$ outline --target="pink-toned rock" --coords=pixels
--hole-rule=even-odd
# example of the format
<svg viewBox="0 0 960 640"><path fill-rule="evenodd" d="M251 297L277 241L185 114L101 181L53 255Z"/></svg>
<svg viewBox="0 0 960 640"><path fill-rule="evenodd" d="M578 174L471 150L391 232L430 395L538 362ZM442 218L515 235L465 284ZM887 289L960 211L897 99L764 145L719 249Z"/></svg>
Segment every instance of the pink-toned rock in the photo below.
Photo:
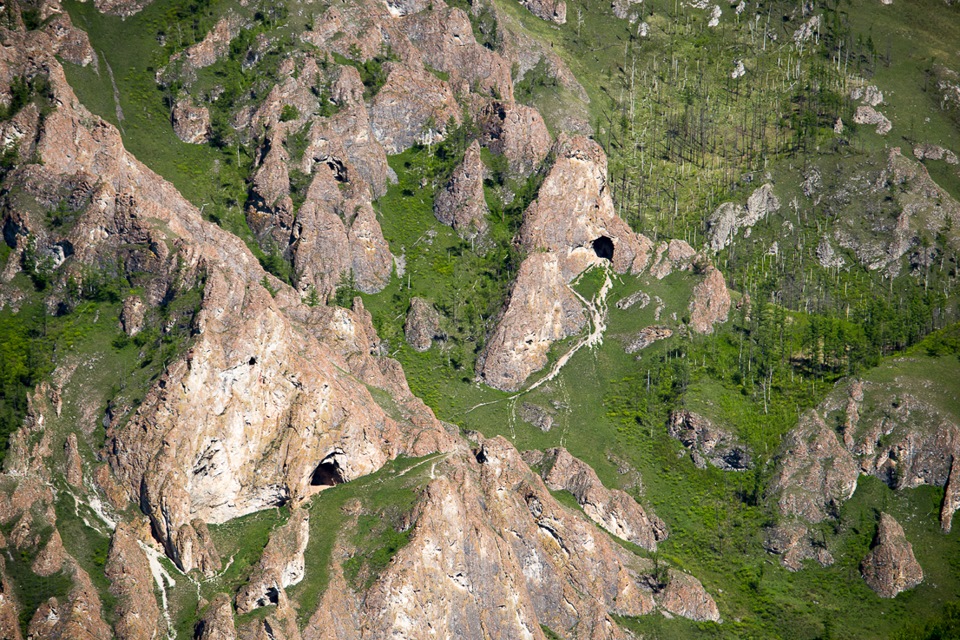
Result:
<svg viewBox="0 0 960 640"><path fill-rule="evenodd" d="M137 526L127 522L122 522L117 525L112 538L105 571L107 578L111 581L110 593L117 598L115 631L119 640L138 640L144 638L159 637L165 628L155 594L155 584L148 559L139 543Z"/></svg>
<svg viewBox="0 0 960 640"><path fill-rule="evenodd" d="M209 111L206 107L194 105L190 99L176 101L171 113L171 121L177 137L184 142L192 144L202 144L206 142L209 135L210 125L210 116Z"/></svg>
<svg viewBox="0 0 960 640"><path fill-rule="evenodd" d="M482 134L481 142L493 152L505 156L512 171L526 175L535 170L548 155L551 145L551 137L541 115L536 109L514 102L509 103L494 101L485 106L476 118Z"/></svg>
<svg viewBox="0 0 960 640"><path fill-rule="evenodd" d="M694 288L690 304L690 326L693 331L703 334L709 334L713 332L713 325L727 321L731 302L724 278L721 272L712 265L709 265L703 278Z"/></svg>
<svg viewBox="0 0 960 640"><path fill-rule="evenodd" d="M449 181L437 195L434 204L434 213L439 221L453 227L464 238L484 237L489 225L486 219L488 210L485 198L483 181L485 170L481 157L479 144L475 139L466 150L463 163L455 169Z"/></svg>
<svg viewBox="0 0 960 640"><path fill-rule="evenodd" d="M384 70L388 74L386 83L372 99L370 107L370 118L374 135L388 154L397 154L416 144L433 144L443 139L450 124L460 124L461 114L449 84L422 68L392 62L384 65Z"/></svg>
<svg viewBox="0 0 960 640"><path fill-rule="evenodd" d="M907 540L901 525L891 516L885 513L881 513L877 531L872 548L861 564L862 575L868 586L882 598L892 598L901 592L912 588L920 584L925 576L913 553L912 546Z"/></svg>
<svg viewBox="0 0 960 640"><path fill-rule="evenodd" d="M657 542L667 538L667 526L653 513L648 514L632 497L620 490L610 490L603 486L593 469L583 461L570 455L564 448L549 449L538 456L524 456L524 460L535 459L542 467L541 475L549 489L569 491L577 500L588 517L613 535L651 551L656 550Z"/></svg>
<svg viewBox="0 0 960 640"><path fill-rule="evenodd" d="M562 0L520 0L520 3L539 18L559 24L564 24L566 21L566 3Z"/></svg>
<svg viewBox="0 0 960 640"><path fill-rule="evenodd" d="M777 496L779 511L785 516L797 516L811 523L821 522L835 509L853 494L856 488L860 469L853 457L842 445L834 431L828 427L815 411L810 411L803 415L799 426L787 435L778 455L778 465L770 484L770 493Z"/></svg>

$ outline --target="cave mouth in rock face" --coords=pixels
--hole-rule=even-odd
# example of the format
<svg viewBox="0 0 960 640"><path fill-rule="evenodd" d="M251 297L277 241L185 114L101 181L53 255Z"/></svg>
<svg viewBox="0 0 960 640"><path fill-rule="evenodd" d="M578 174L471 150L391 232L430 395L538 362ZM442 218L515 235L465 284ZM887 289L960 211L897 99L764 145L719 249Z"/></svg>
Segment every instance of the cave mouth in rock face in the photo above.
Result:
<svg viewBox="0 0 960 640"><path fill-rule="evenodd" d="M605 236L601 236L593 240L592 247L596 255L600 258L608 260L612 262L614 254L614 244L611 238Z"/></svg>
<svg viewBox="0 0 960 640"><path fill-rule="evenodd" d="M317 466L312 475L311 482L311 486L325 486L329 487L345 482L342 472L338 463L332 456L328 456Z"/></svg>

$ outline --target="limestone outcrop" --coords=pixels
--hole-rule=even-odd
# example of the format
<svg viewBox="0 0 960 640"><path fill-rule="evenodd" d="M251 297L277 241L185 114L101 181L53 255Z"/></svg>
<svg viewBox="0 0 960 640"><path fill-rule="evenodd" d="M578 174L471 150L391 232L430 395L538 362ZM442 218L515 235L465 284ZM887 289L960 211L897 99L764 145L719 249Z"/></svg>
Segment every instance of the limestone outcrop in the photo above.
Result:
<svg viewBox="0 0 960 640"><path fill-rule="evenodd" d="M834 431L828 427L814 410L804 414L798 427L787 435L778 455L778 467L771 481L770 490L777 498L778 507L783 515L796 516L813 523L821 522L855 491L860 468L850 452L846 450Z"/></svg>
<svg viewBox="0 0 960 640"><path fill-rule="evenodd" d="M455 169L449 181L437 195L434 204L434 213L439 221L452 227L464 238L484 237L489 226L486 219L488 208L485 200L483 183L485 168L481 158L479 143L475 139L465 152L463 163Z"/></svg>
<svg viewBox="0 0 960 640"><path fill-rule="evenodd" d="M923 571L913 554L912 546L907 540L902 527L893 517L885 513L881 513L876 534L872 548L861 564L861 572L866 583L882 598L892 598L901 592L912 588L920 584L924 577Z"/></svg>
<svg viewBox="0 0 960 640"><path fill-rule="evenodd" d="M114 626L114 630L120 640L136 640L158 636L164 631L165 627L154 591L155 586L148 559L142 549L136 526L131 523L120 522L114 531L111 542L105 573L111 584L111 592L117 599L116 611L117 621Z"/></svg>
<svg viewBox="0 0 960 640"><path fill-rule="evenodd" d="M478 373L487 384L503 390L514 390L520 387L530 374L544 366L550 345L555 341L579 332L585 326L586 316L582 303L567 284L591 265L609 265L617 273L638 272L648 265L651 244L649 240L635 233L615 213L606 180L606 158L598 144L583 137L564 137L557 141L553 151L556 158L538 193L538 198L526 209L519 236L520 244L529 254L521 266L505 310L478 365Z"/></svg>
<svg viewBox="0 0 960 640"><path fill-rule="evenodd" d="M206 107L194 105L189 99L177 101L172 109L171 120L175 133L180 140L191 144L201 144L207 141L210 128L210 116L209 111Z"/></svg>
<svg viewBox="0 0 960 640"><path fill-rule="evenodd" d="M407 343L416 350L421 352L429 350L434 340L441 336L440 325L440 315L430 302L422 298L412 297L404 328Z"/></svg>
<svg viewBox="0 0 960 640"><path fill-rule="evenodd" d="M303 632L304 640L371 637L413 637L431 621L442 620L445 628L458 637L520 637L544 639L541 624L568 638L628 638L611 614L635 616L654 612L658 607L699 620L720 620L714 601L694 577L674 571L663 589L652 577L653 563L625 551L592 523L554 500L543 480L525 465L519 453L502 437L480 441L474 449L458 451L436 465L415 509L417 516L408 544L401 548L362 601L356 600L335 570L321 606Z"/></svg>
<svg viewBox="0 0 960 640"><path fill-rule="evenodd" d="M541 452L526 452L523 457L527 463L541 468L541 476L548 488L555 491L562 490L570 492L581 506L588 517L611 534L654 552L658 542L668 537L666 525L652 513L648 514L631 496L620 490L611 490L603 486L593 469L581 460L574 457L562 447Z"/></svg>
<svg viewBox="0 0 960 640"><path fill-rule="evenodd" d="M745 206L730 202L723 203L718 207L707 221L709 244L711 250L719 251L727 247L741 230L745 230L743 235L748 236L752 227L767 216L778 211L781 203L774 193L772 184L767 183L758 188L749 197Z"/></svg>
<svg viewBox="0 0 960 640"><path fill-rule="evenodd" d="M545 160L551 149L551 137L542 116L536 109L514 102L492 101L481 109L477 117L477 121L481 132L481 140L491 151L507 158L511 170L524 175L531 173Z"/></svg>
<svg viewBox="0 0 960 640"><path fill-rule="evenodd" d="M740 471L750 468L752 462L750 454L744 446L738 443L731 434L717 427L705 417L688 410L679 410L671 413L668 419L668 434L679 441L690 450L693 461L700 468L705 468L707 462L721 469Z"/></svg>
<svg viewBox="0 0 960 640"><path fill-rule="evenodd" d="M702 280L694 286L689 306L690 312L690 327L694 332L702 334L711 334L714 326L727 320L731 303L730 297L723 274L712 265L709 265Z"/></svg>
<svg viewBox="0 0 960 640"><path fill-rule="evenodd" d="M279 603L282 590L298 583L305 577L305 563L304 554L309 538L309 513L305 510L295 510L286 524L279 528L271 534L270 539L248 581L240 590L235 600L237 614L247 613L257 608Z"/></svg>

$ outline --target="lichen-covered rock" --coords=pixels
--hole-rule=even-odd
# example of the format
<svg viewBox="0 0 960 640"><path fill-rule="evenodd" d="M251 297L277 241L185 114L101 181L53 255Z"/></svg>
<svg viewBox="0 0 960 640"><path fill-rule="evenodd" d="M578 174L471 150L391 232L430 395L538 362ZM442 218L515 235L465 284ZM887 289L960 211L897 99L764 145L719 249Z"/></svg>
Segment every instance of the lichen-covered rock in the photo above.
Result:
<svg viewBox="0 0 960 640"><path fill-rule="evenodd" d="M520 3L532 13L543 20L551 21L557 24L565 24L566 20L566 3L562 0L520 0Z"/></svg>
<svg viewBox="0 0 960 640"><path fill-rule="evenodd" d="M248 581L240 590L235 600L237 613L244 614L256 608L279 603L282 589L299 583L305 576L305 563L304 554L309 538L309 510L299 509L294 511L287 523L273 532L270 539Z"/></svg>
<svg viewBox="0 0 960 640"><path fill-rule="evenodd" d="M712 251L719 251L728 246L741 229L746 229L745 236L749 234L752 227L768 215L779 210L780 202L773 191L773 186L768 183L758 187L749 197L745 206L730 202L723 203L718 207L707 221L709 244Z"/></svg>
<svg viewBox="0 0 960 640"><path fill-rule="evenodd" d="M665 610L675 615L697 621L708 621L719 622L721 618L716 604L712 598L704 589L701 583L694 577L671 568L668 574L668 583L661 593L656 596L657 603Z"/></svg>
<svg viewBox="0 0 960 640"><path fill-rule="evenodd" d="M94 5L99 12L112 15L117 15L125 18L134 15L150 4L153 0L95 0Z"/></svg>
<svg viewBox="0 0 960 640"><path fill-rule="evenodd" d="M236 14L231 12L218 20L211 31L199 42L180 52L175 53L170 60L171 64L178 62L182 64L185 69L196 70L210 66L229 52L230 42L239 34L244 21Z"/></svg>
<svg viewBox="0 0 960 640"><path fill-rule="evenodd" d="M652 325L640 330L639 332L631 337L625 347L626 353L633 354L644 349L657 341L669 338L673 335L673 331L667 327L662 326Z"/></svg>
<svg viewBox="0 0 960 640"><path fill-rule="evenodd" d="M14 586L7 574L4 555L0 555L0 636L12 640L22 640L22 636L19 618L18 605L14 593Z"/></svg>
<svg viewBox="0 0 960 640"><path fill-rule="evenodd" d="M658 279L663 279L675 271L680 270L691 270L698 253L684 240L672 239L658 244L654 250L654 254L649 272Z"/></svg>
<svg viewBox="0 0 960 640"><path fill-rule="evenodd" d="M892 598L901 592L912 588L920 584L924 577L923 571L913 554L912 546L907 540L901 525L891 516L881 512L877 531L872 548L861 564L861 572L868 586L882 598Z"/></svg>
<svg viewBox="0 0 960 640"><path fill-rule="evenodd" d="M165 627L154 591L155 585L147 556L141 547L135 525L126 522L122 522L117 525L112 538L105 571L106 576L111 582L110 593L117 598L115 632L120 640L138 640L144 638L159 637Z"/></svg>
<svg viewBox="0 0 960 640"><path fill-rule="evenodd" d="M821 522L855 492L859 472L859 466L849 451L845 449L834 431L827 426L816 411L808 411L801 419L800 425L788 434L777 457L778 461L776 470L770 484L770 493L777 496L778 509L784 516L796 516L812 523Z"/></svg>
<svg viewBox="0 0 960 640"><path fill-rule="evenodd" d="M432 304L420 297L412 297L404 328L406 340L411 347L420 352L429 350L434 340L440 336L440 318L439 314Z"/></svg>
<svg viewBox="0 0 960 640"><path fill-rule="evenodd" d="M876 133L880 135L886 135L892 128L892 123L881 113L870 106L863 105L858 107L854 114L854 123L874 126L876 126Z"/></svg>
<svg viewBox="0 0 960 640"><path fill-rule="evenodd" d="M717 427L710 421L704 417L688 410L678 410L671 413L668 419L668 434L679 441L690 450L695 462L701 468L705 467L704 459L720 469L741 471L751 467L751 456L745 447L737 442L731 434Z"/></svg>
<svg viewBox="0 0 960 640"><path fill-rule="evenodd" d="M541 624L570 639L627 639L611 614L634 616L652 613L657 607L651 586L652 563L626 551L575 511L562 506L553 498L544 482L525 465L519 453L503 438L482 440L474 451L459 451L431 466L430 479L415 509L417 516L408 544L399 551L360 602L349 588L328 588L320 608L304 630L304 640L350 640L363 637L417 637L424 628L442 628L455 637L528 638L542 640ZM676 598L668 594L665 605L680 614L709 620L714 603L696 581L678 574ZM340 572L334 569L331 585L346 585Z"/></svg>
<svg viewBox="0 0 960 640"><path fill-rule="evenodd" d="M479 144L475 139L466 150L463 163L455 169L449 181L437 195L434 204L434 213L439 221L454 228L463 238L483 237L488 229L486 217L488 210L484 194L483 181L485 170L481 157Z"/></svg>
<svg viewBox="0 0 960 640"><path fill-rule="evenodd" d="M171 114L171 120L174 131L181 141L192 144L201 144L207 141L210 128L210 117L209 110L203 106L195 106L190 99L184 99L176 102L173 107Z"/></svg>
<svg viewBox="0 0 960 640"><path fill-rule="evenodd" d="M526 210L519 236L521 245L529 254L521 266L505 310L478 363L477 371L487 384L502 390L516 390L530 374L544 366L547 352L554 341L573 335L585 327L586 315L581 301L567 284L590 266L609 265L618 273L641 271L648 264L651 242L643 236L636 234L616 215L607 184L606 158L598 144L581 136L570 138L562 136L554 147L556 160L540 188L537 199Z"/></svg>
<svg viewBox="0 0 960 640"><path fill-rule="evenodd" d="M588 517L610 533L650 551L656 550L657 542L667 538L667 526L655 515L647 512L631 497L623 491L604 487L592 468L580 459L574 457L562 447L545 451L542 455L524 456L527 461L534 460L542 466L541 475L549 489L569 491L577 500Z"/></svg>
<svg viewBox="0 0 960 640"><path fill-rule="evenodd" d="M124 299L119 319L120 327L128 337L132 337L139 333L142 329L147 309L141 297L137 295L131 295Z"/></svg>
<svg viewBox="0 0 960 640"><path fill-rule="evenodd" d="M384 65L388 80L372 100L369 110L373 133L388 154L397 154L418 143L425 144L435 143L445 138L449 123L460 124L461 114L449 84L423 68L392 62Z"/></svg>
<svg viewBox="0 0 960 640"><path fill-rule="evenodd" d="M804 560L814 560L824 567L834 564L834 559L826 547L824 539L817 537L815 533L810 531L807 526L800 522L792 521L782 523L767 529L763 547L770 552L781 556L781 562L783 566L792 571L798 571L802 569Z"/></svg>
<svg viewBox="0 0 960 640"><path fill-rule="evenodd" d="M230 598L224 594L219 594L213 599L200 619L197 628L196 640L237 640L236 631Z"/></svg>
<svg viewBox="0 0 960 640"><path fill-rule="evenodd" d="M580 301L566 283L561 271L558 257L554 254L539 252L528 256L521 265L504 312L478 364L478 372L487 385L504 390L517 390L531 373L540 369L546 364L548 351L553 342L574 335L582 329L586 321L586 315Z"/></svg>
<svg viewBox="0 0 960 640"><path fill-rule="evenodd" d="M956 165L960 160L955 152L938 145L928 144L917 144L913 149L913 154L919 160L929 159L932 160L942 160L949 164Z"/></svg>
<svg viewBox="0 0 960 640"><path fill-rule="evenodd" d="M519 103L494 101L485 106L478 115L477 120L482 136L481 140L491 151L507 158L511 170L521 174L526 175L535 170L548 155L551 145L551 137L542 117L536 109Z"/></svg>
<svg viewBox="0 0 960 640"><path fill-rule="evenodd" d="M79 444L75 433L70 433L68 436L64 445L64 455L66 459L65 478L69 484L75 488L81 488L83 485L83 470L82 461L79 452Z"/></svg>
<svg viewBox="0 0 960 640"><path fill-rule="evenodd" d="M103 621L101 601L89 576L75 561L71 561L69 570L73 585L64 600L52 597L40 605L32 617L27 628L27 637L36 640L71 640L77 638L88 640L110 640L113 636L109 626Z"/></svg>
<svg viewBox="0 0 960 640"><path fill-rule="evenodd" d="M729 293L722 273L712 265L709 265L702 280L694 287L690 303L690 328L697 333L706 334L712 333L714 325L727 320L731 302Z"/></svg>
<svg viewBox="0 0 960 640"><path fill-rule="evenodd" d="M509 64L497 53L476 42L469 17L462 9L436 6L433 10L421 12L403 20L401 28L413 44L421 53L423 62L440 71L449 74L451 84L461 93L472 92L508 101L513 100L513 85Z"/></svg>

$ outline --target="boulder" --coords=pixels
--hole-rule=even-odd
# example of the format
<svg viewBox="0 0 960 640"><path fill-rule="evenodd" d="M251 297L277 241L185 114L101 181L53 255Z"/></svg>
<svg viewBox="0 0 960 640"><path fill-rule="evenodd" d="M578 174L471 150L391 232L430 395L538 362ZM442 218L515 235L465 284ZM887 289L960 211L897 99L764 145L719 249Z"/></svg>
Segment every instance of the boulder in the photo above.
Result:
<svg viewBox="0 0 960 640"><path fill-rule="evenodd" d="M405 337L409 345L416 350L423 352L429 350L434 340L440 336L440 316L436 309L425 299L418 297L412 297L405 324Z"/></svg>
<svg viewBox="0 0 960 640"><path fill-rule="evenodd" d="M702 334L709 334L713 332L713 326L727 320L731 302L724 278L721 272L712 265L709 265L703 278L694 288L689 306L690 312L690 327L694 332Z"/></svg>
<svg viewBox="0 0 960 640"><path fill-rule="evenodd" d="M202 144L207 141L210 130L210 116L209 111L206 107L193 105L195 104L188 98L179 100L174 105L171 115L171 120L174 131L181 141L192 144Z"/></svg>
<svg viewBox="0 0 960 640"><path fill-rule="evenodd" d="M913 554L912 546L907 540L901 525L891 516L885 513L881 513L872 548L861 564L861 572L866 583L882 598L892 598L901 592L912 588L920 584L924 577L923 571Z"/></svg>
<svg viewBox="0 0 960 640"><path fill-rule="evenodd" d="M483 181L486 168L482 162L479 144L475 139L466 150L463 162L454 171L450 179L437 195L434 204L434 213L439 221L454 228L462 238L484 237L489 226L486 218L488 210L485 198Z"/></svg>
<svg viewBox="0 0 960 640"><path fill-rule="evenodd" d="M858 107L854 115L853 119L855 123L876 126L876 133L880 135L886 135L892 128L891 122L881 113L870 106L863 105Z"/></svg>
<svg viewBox="0 0 960 640"><path fill-rule="evenodd" d="M720 469L739 471L749 469L752 463L751 456L746 448L737 442L731 434L717 427L710 421L704 417L688 410L678 410L671 413L668 419L668 434L679 441L687 448L691 450L691 455L701 468L705 466L704 459Z"/></svg>

